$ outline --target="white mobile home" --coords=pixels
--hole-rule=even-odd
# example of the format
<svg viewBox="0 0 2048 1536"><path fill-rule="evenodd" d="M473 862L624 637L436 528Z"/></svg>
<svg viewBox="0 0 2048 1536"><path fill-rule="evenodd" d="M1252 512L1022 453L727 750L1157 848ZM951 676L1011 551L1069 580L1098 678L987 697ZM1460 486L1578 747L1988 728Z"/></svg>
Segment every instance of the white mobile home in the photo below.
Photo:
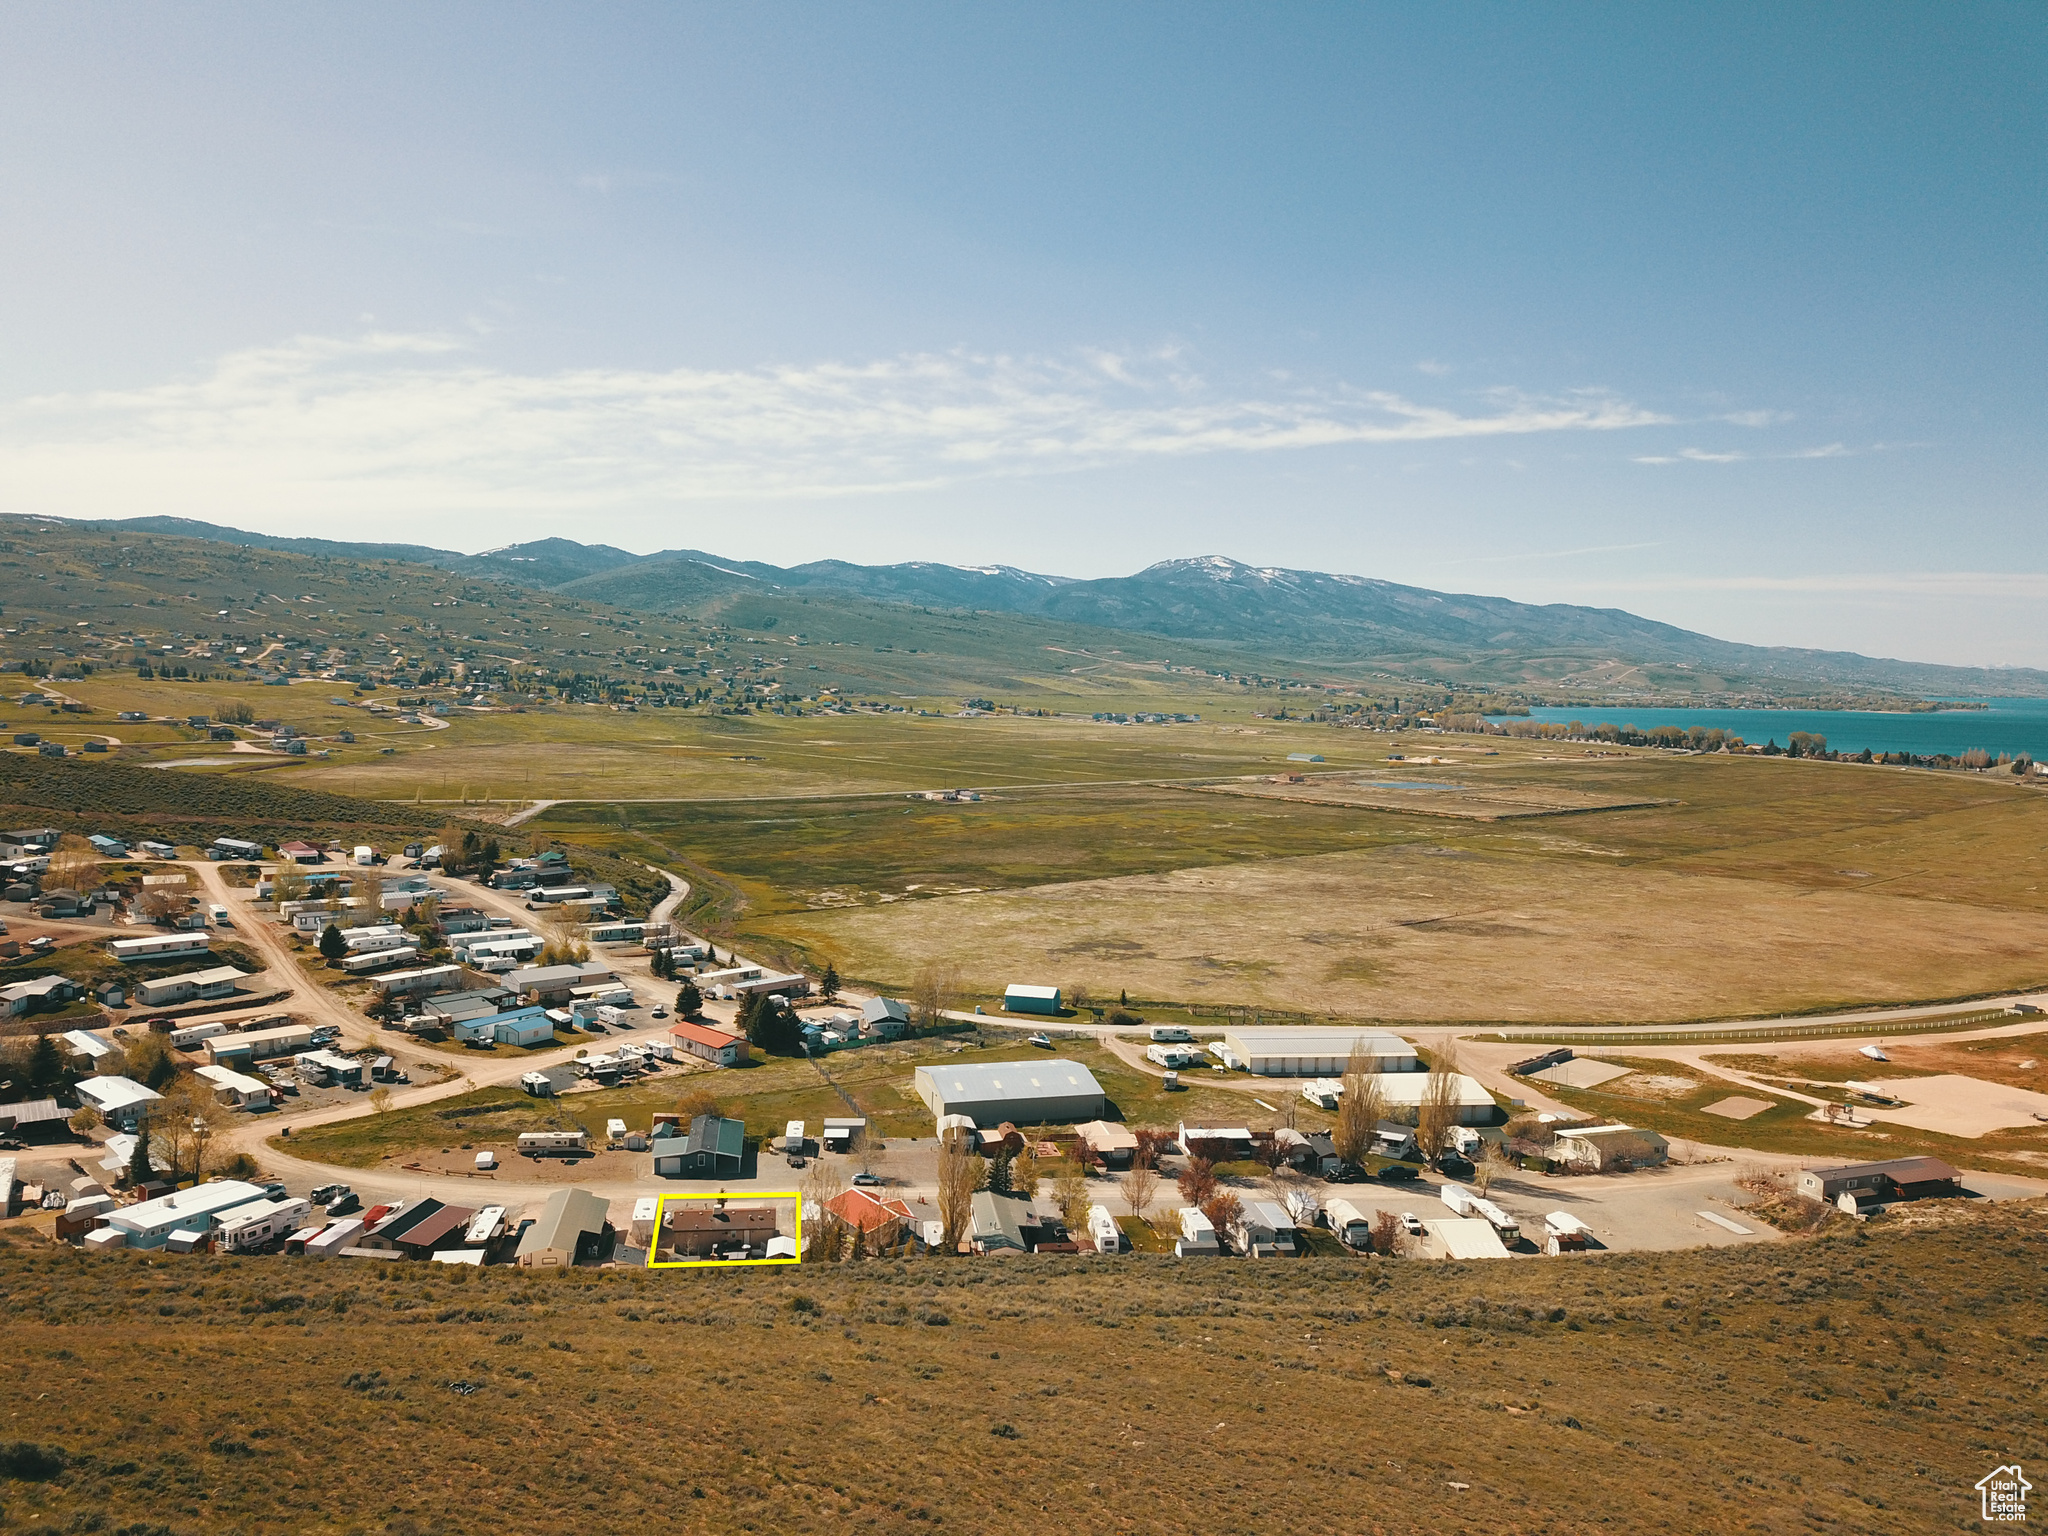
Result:
<svg viewBox="0 0 2048 1536"><path fill-rule="evenodd" d="M373 977L373 983L384 996L427 995L460 987L462 980L462 967L451 964L381 974Z"/></svg>
<svg viewBox="0 0 2048 1536"><path fill-rule="evenodd" d="M139 1121L152 1111L151 1106L161 1101L161 1095L140 1084L122 1076L99 1076L79 1080L75 1092L81 1104L98 1112L106 1123L123 1130L134 1131Z"/></svg>
<svg viewBox="0 0 2048 1536"><path fill-rule="evenodd" d="M223 966L141 981L135 989L137 998L145 1007L162 1007L194 999L211 1000L233 996L239 981L247 979L247 974L232 966Z"/></svg>
<svg viewBox="0 0 2048 1536"><path fill-rule="evenodd" d="M227 1107L238 1109L269 1108L272 1104L270 1084L220 1065L203 1065L195 1069L195 1075L212 1085L217 1101Z"/></svg>
<svg viewBox="0 0 2048 1536"><path fill-rule="evenodd" d="M205 1041L208 1058L214 1064L229 1065L290 1055L310 1048L312 1043L311 1027L300 1025L282 1025L271 1028L216 1036Z"/></svg>
<svg viewBox="0 0 2048 1536"><path fill-rule="evenodd" d="M420 950L414 945L409 944L400 947L374 950L344 956L339 963L343 970L356 975L367 975L410 963L418 959Z"/></svg>
<svg viewBox="0 0 2048 1536"><path fill-rule="evenodd" d="M1175 1255L1179 1257L1219 1255L1222 1251L1213 1224L1198 1208L1182 1207L1178 1213L1182 1235L1175 1243Z"/></svg>
<svg viewBox="0 0 2048 1536"><path fill-rule="evenodd" d="M122 963L165 960L208 954L210 946L210 936L204 931L157 935L111 941L108 946L109 956Z"/></svg>
<svg viewBox="0 0 2048 1536"><path fill-rule="evenodd" d="M217 1218L254 1202L269 1202L264 1189L238 1180L217 1180L130 1206L116 1208L107 1215L107 1224L124 1232L129 1247L159 1248L173 1232L208 1233Z"/></svg>
<svg viewBox="0 0 2048 1536"><path fill-rule="evenodd" d="M189 1049L211 1038L227 1033L227 1024L219 1021L209 1021L172 1030L168 1037L170 1045L175 1049Z"/></svg>

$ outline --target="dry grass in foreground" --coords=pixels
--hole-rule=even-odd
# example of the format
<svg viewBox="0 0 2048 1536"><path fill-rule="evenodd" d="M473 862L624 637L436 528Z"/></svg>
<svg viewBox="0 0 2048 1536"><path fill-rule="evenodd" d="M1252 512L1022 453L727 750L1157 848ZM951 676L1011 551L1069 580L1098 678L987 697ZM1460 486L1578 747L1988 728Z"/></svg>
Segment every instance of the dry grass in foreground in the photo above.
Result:
<svg viewBox="0 0 2048 1536"><path fill-rule="evenodd" d="M752 1274L525 1273L403 1264L86 1255L16 1240L0 1246L13 1445L0 1444L0 1528L23 1533L495 1533L509 1530L1131 1532L1728 1530L1869 1532L1969 1527L1978 1476L2040 1452L2044 1210L1928 1206L1844 1235L1763 1248L1459 1266L1372 1261L928 1260Z"/></svg>

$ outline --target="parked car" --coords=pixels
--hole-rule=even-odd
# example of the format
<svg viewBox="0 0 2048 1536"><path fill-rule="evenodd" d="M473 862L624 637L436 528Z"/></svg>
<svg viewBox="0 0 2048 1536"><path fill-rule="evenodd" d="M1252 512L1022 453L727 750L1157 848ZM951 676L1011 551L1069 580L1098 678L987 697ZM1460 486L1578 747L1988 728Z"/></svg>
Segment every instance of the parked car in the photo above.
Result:
<svg viewBox="0 0 2048 1536"><path fill-rule="evenodd" d="M857 1186L880 1186L884 1182L881 1177L868 1172L863 1172L853 1176L851 1183Z"/></svg>
<svg viewBox="0 0 2048 1536"><path fill-rule="evenodd" d="M350 1187L344 1184L335 1183L317 1188L311 1192L309 1199L312 1204L326 1206L351 1195Z"/></svg>
<svg viewBox="0 0 2048 1536"><path fill-rule="evenodd" d="M1413 1212L1402 1212L1399 1218L1403 1231L1409 1235L1418 1236L1424 1232L1423 1224Z"/></svg>
<svg viewBox="0 0 2048 1536"><path fill-rule="evenodd" d="M282 1182L274 1181L268 1181L262 1187L265 1193L271 1200L281 1200L289 1198L287 1187Z"/></svg>
<svg viewBox="0 0 2048 1536"><path fill-rule="evenodd" d="M790 1154L786 1156L786 1164L791 1168L800 1169L807 1167L807 1158L800 1154Z"/></svg>
<svg viewBox="0 0 2048 1536"><path fill-rule="evenodd" d="M658 1005L651 1013L651 1017L655 1019L664 1019L669 1016L667 1009Z"/></svg>
<svg viewBox="0 0 2048 1536"><path fill-rule="evenodd" d="M329 1217L344 1215L361 1208L359 1197L352 1192L346 1192L325 1208Z"/></svg>
<svg viewBox="0 0 2048 1536"><path fill-rule="evenodd" d="M1368 1175L1355 1166L1346 1164L1324 1174L1325 1183L1342 1184L1362 1182L1366 1180Z"/></svg>

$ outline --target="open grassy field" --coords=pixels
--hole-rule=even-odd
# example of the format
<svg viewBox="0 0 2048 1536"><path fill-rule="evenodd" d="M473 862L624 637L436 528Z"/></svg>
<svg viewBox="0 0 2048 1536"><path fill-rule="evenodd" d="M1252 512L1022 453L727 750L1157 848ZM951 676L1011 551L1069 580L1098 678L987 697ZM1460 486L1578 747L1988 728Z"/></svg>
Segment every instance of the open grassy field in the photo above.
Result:
<svg viewBox="0 0 2048 1536"><path fill-rule="evenodd" d="M1155 782L1002 792L977 805L862 799L813 804L557 807L534 826L702 863L744 895L736 937L899 988L929 961L956 964L979 995L1020 980L1083 984L1095 993L1409 1021L1672 1022L1974 996L2048 983L2047 798L2004 777L1744 758L1638 753L1601 758L1506 742L1497 756L1419 770L1394 763L1373 771L1489 786L1521 796L1570 791L1655 803L1560 817L1471 822L1352 806L1220 795ZM1351 738L1395 749L1406 739Z"/></svg>
<svg viewBox="0 0 2048 1536"><path fill-rule="evenodd" d="M1972 1528L1978 1477L2038 1452L2042 1234L2037 1208L1927 1208L1840 1237L1715 1251L1469 1266L1310 1257L1290 1264L1117 1259L922 1260L759 1272L526 1272L325 1261L83 1254L18 1238L0 1242L15 1412L0 1473L0 1524L25 1536L92 1530L175 1536L224 1531L360 1536L613 1528L688 1532L912 1530L1265 1533L1275 1526L1342 1532L1697 1530L1880 1532Z"/></svg>

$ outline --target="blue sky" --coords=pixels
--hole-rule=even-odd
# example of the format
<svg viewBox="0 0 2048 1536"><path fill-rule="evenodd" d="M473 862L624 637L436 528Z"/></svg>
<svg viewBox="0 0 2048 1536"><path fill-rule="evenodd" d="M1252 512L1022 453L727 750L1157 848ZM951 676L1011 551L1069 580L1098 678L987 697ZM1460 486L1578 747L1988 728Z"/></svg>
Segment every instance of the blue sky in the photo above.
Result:
<svg viewBox="0 0 2048 1536"><path fill-rule="evenodd" d="M1615 605L1741 640L2048 667L2042 527L2048 14L2036 6L522 6L17 7L0 67L0 510L103 516L160 511L279 531L483 547L554 532L644 550L689 544L753 558L990 561L1091 576L1200 552L1546 601Z"/></svg>

